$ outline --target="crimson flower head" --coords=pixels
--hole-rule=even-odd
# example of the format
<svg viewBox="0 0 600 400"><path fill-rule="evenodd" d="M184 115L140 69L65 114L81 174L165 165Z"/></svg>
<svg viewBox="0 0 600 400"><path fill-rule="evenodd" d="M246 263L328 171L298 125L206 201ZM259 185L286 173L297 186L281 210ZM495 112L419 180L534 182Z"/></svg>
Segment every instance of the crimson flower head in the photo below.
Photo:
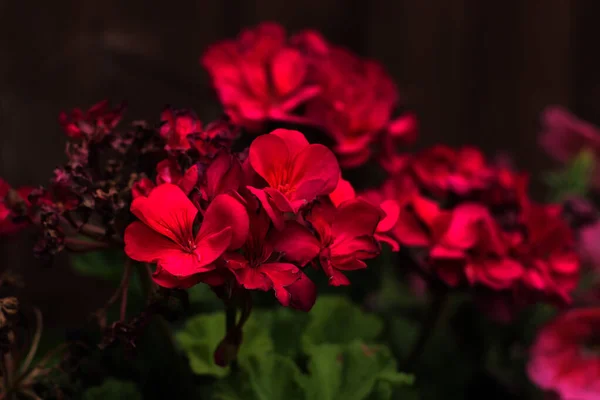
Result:
<svg viewBox="0 0 600 400"><path fill-rule="evenodd" d="M476 148L466 147L457 150L441 145L437 145L422 152L415 157L410 164L410 169L419 184L427 191L436 197L445 197L449 192L464 196L476 190L486 188L493 177L493 172L491 168L486 162L484 155Z"/></svg>
<svg viewBox="0 0 600 400"><path fill-rule="evenodd" d="M256 127L267 119L285 120L293 110L319 92L319 87L308 83L307 76L307 64L301 52L289 44L284 30L280 25L273 23L263 23L255 28L243 31L236 39L223 41L212 46L202 57L201 62L208 71L218 95L228 114L235 123Z"/></svg>
<svg viewBox="0 0 600 400"><path fill-rule="evenodd" d="M380 247L374 236L375 231L383 215L381 209L361 199L355 199L344 202L337 208L326 202L316 204L305 217L306 224L294 221L287 221L285 228L277 237L275 248L283 254L285 258L303 265L318 257L320 265L329 279L330 284L334 286L349 285L351 281L341 272L366 268L367 264L363 260L372 258L380 254Z"/></svg>
<svg viewBox="0 0 600 400"><path fill-rule="evenodd" d="M197 118L195 114L188 110L175 110L169 107L161 113L161 127L159 133L166 141L166 150L187 150L191 148L189 137L202 132L202 126L201 121Z"/></svg>
<svg viewBox="0 0 600 400"><path fill-rule="evenodd" d="M574 239L570 228L560 215L560 208L552 205L545 205L531 204L525 206L522 215L524 235L511 235L511 253L521 262L525 269L522 281L524 287L535 294L537 298L568 304L571 302L571 293L576 287L579 279L580 261L575 249Z"/></svg>
<svg viewBox="0 0 600 400"><path fill-rule="evenodd" d="M265 182L264 187L249 186L248 189L258 198L278 229L283 228L283 213L297 213L299 209L319 196L329 194L336 188L340 175L340 169L334 154L326 147L320 144L309 144L303 134L297 131L282 129L278 129L268 134L259 136L252 142L249 152L249 162L252 168Z"/></svg>
<svg viewBox="0 0 600 400"><path fill-rule="evenodd" d="M217 196L209 206L203 216L199 231L194 233L194 222L197 218L199 211L177 185L165 183L152 190L148 197L137 197L131 205L131 212L141 220L130 224L125 231L125 252L131 258L138 261L157 263L157 270L154 277L158 284L171 287L187 287L198 282L194 279L200 274L209 272L215 269L215 262L225 251L238 249L243 243L248 233L248 218L245 208L238 200L228 195Z"/></svg>
<svg viewBox="0 0 600 400"><path fill-rule="evenodd" d="M484 206L476 203L464 203L449 211L438 211L436 215L426 218L430 224L433 236L433 245L430 251L431 261L438 274L448 285L455 286L467 280L472 286L476 284L485 286L494 290L510 289L524 273L524 267L518 262L507 255L507 249L503 241L502 232L490 213Z"/></svg>
<svg viewBox="0 0 600 400"><path fill-rule="evenodd" d="M269 218L262 208L258 211L250 211L250 228L249 233L240 253L227 253L224 257L226 267L232 271L240 285L249 290L273 290L280 303L285 306L291 306L308 312L316 300L316 287L297 266L291 263L281 262L273 246L273 240L267 236L271 225Z"/></svg>
<svg viewBox="0 0 600 400"><path fill-rule="evenodd" d="M322 88L321 92L308 103L306 116L325 129L337 143L333 150L339 156L342 166L349 167L360 166L370 157L373 143L381 134L401 138L406 142L414 140L416 132L416 124L408 124L406 119L392 121L392 113L399 100L398 91L392 80L379 63L363 59L340 47L330 45L317 33L310 31L297 35L293 40L310 55L312 78Z"/></svg>
<svg viewBox="0 0 600 400"><path fill-rule="evenodd" d="M122 104L112 110L108 101L104 100L91 107L85 112L77 108L74 109L68 114L62 111L59 115L59 122L67 135L73 139L101 140L107 134L114 129L121 119L124 109L124 105Z"/></svg>
<svg viewBox="0 0 600 400"><path fill-rule="evenodd" d="M559 316L545 326L540 330L530 351L529 361L527 371L530 379L542 389L555 392L559 395L561 400L594 400L600 398L600 308L595 307L570 310Z"/></svg>

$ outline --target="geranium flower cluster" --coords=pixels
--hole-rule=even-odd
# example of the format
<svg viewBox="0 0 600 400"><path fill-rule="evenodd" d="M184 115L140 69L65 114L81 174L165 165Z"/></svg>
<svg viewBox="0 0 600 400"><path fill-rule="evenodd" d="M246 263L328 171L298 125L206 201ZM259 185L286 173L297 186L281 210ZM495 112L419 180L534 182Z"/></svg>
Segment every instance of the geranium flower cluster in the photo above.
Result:
<svg viewBox="0 0 600 400"><path fill-rule="evenodd" d="M125 231L125 253L134 260L158 264L153 279L164 288L187 288L200 282L215 286L239 287L251 290L272 290L281 304L308 311L315 301L316 291L314 283L304 274L302 267L310 264L324 271L332 285L350 284L343 272L367 267L363 260L374 257L379 253L379 246L373 235L377 224L384 214L380 208L361 200L348 200L336 206L329 197L340 181L340 169L333 153L323 145L309 143L299 131L279 129L260 136L252 142L247 153L237 154L225 148L220 150L211 161L199 169L195 165L178 171L180 180L162 183L155 187L148 181L133 201L131 211L139 220L129 225Z"/></svg>
<svg viewBox="0 0 600 400"><path fill-rule="evenodd" d="M367 267L364 261L379 254L379 244L374 236L377 225L385 214L378 206L359 199L337 202L334 192L343 181L337 159L330 149L320 144L310 144L300 131L281 129L256 137L245 151L235 153L231 148L239 133L233 124L225 120L204 126L191 111L166 109L156 127L138 121L126 130L116 129L123 107L111 109L107 102L101 102L86 112L77 111L61 115L60 121L70 141L67 146L68 164L57 169L48 189L24 189L22 219L42 227L44 233L36 249L39 254L52 255L66 247L76 251L103 247L107 241L123 245L126 254L134 260L156 264L152 279L161 286L168 288L188 288L200 282L216 287L225 286L229 292L235 289L273 291L283 305L309 311L315 301L316 293L315 285L304 273L302 268L309 264L324 272L332 285L348 285L349 281L343 272ZM2 203L4 220L17 211L4 207ZM12 226L5 222L5 232L17 225L11 220ZM79 235L84 235L94 240L81 240Z"/></svg>
<svg viewBox="0 0 600 400"><path fill-rule="evenodd" d="M201 63L209 72L213 85L226 112L235 123L242 125L250 132L259 133L268 122L276 121L308 124L319 128L335 141L333 151L338 155L341 165L345 167L359 166L367 161L379 143L379 159L384 166L391 168L395 165L395 152L391 151L395 146L412 142L416 136L416 117L411 113L406 113L394 118L395 109L400 105L398 90L390 77L378 63L360 58L345 49L327 42L317 31L305 31L288 38L283 28L276 23L263 23L255 28L244 30L236 39L228 40L215 44L202 56Z"/></svg>
<svg viewBox="0 0 600 400"><path fill-rule="evenodd" d="M379 190L366 192L364 196L375 204L398 215L394 225L381 224L376 234L383 235L397 247L406 248L418 262L420 270L451 287L468 288L481 297L481 304L489 303L496 316L505 319L522 306L539 301L548 301L559 304L568 304L571 299L570 295L577 284L579 273L579 263L570 228L562 217L560 205L538 204L529 198L526 192L528 180L526 176L488 162L479 150L467 147L454 149L439 145L406 158L403 167L389 178Z"/></svg>

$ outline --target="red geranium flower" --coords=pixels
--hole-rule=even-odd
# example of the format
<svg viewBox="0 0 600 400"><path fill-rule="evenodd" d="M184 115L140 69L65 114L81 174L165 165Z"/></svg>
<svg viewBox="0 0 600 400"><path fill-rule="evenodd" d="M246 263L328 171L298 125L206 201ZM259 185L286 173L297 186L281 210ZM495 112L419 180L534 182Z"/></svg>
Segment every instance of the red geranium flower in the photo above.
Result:
<svg viewBox="0 0 600 400"><path fill-rule="evenodd" d="M195 275L213 270L215 267L213 263L228 249L233 250L238 248L243 244L248 232L248 218L245 208L239 201L228 195L217 196L204 213L199 231L195 234L193 226L199 211L179 187L171 184L163 184L154 189L148 197L138 197L132 203L131 210L140 220L130 224L125 231L125 251L128 256L137 261L158 263L156 282L161 283L160 272L166 273L185 282Z"/></svg>
<svg viewBox="0 0 600 400"><path fill-rule="evenodd" d="M318 256L321 267L329 279L330 284L336 286L350 284L349 279L340 271L346 271L367 268L363 260L373 258L379 254L380 248L374 237L374 233L383 213L379 208L361 199L345 201L337 209L328 203L320 203L314 206L306 217L306 222L314 232L314 234L303 225L295 221L288 221L283 231L276 235L276 241L275 248L283 253L285 258L304 265Z"/></svg>
<svg viewBox="0 0 600 400"><path fill-rule="evenodd" d="M309 144L303 134L297 131L282 129L278 129L268 134L257 137L250 145L249 162L255 172L266 181L267 187L261 189L250 186L247 188L258 198L278 229L283 228L283 213L296 213L301 207L314 200L317 196L330 194L335 188L340 176L339 166L332 152L325 146L318 144Z"/></svg>
<svg viewBox="0 0 600 400"><path fill-rule="evenodd" d="M169 107L162 112L161 117L161 121L162 125L159 132L162 137L166 140L165 150L187 150L191 148L189 137L198 134L202 133L202 126L201 122L194 113L188 110L175 110Z"/></svg>
<svg viewBox="0 0 600 400"><path fill-rule="evenodd" d="M228 253L224 256L225 264L235 275L240 285L247 289L268 291L272 289L280 303L285 306L297 306L306 311L310 310L316 298L316 287L295 264L280 262L271 242L267 237L270 226L270 219L262 209L257 212L250 212L250 228L248 237L240 253ZM300 285L293 285L301 279Z"/></svg>
<svg viewBox="0 0 600 400"><path fill-rule="evenodd" d="M408 142L412 139L416 130L408 130L400 124L391 122L391 114L398 101L397 89L390 77L379 64L370 60L364 60L341 48L329 45L325 52L320 54L313 63L314 79L322 88L321 93L308 103L306 116L321 126L337 141L333 151L340 157L340 162L343 166L352 167L363 164L371 154L371 146L379 134L389 129L395 137L403 136Z"/></svg>
<svg viewBox="0 0 600 400"><path fill-rule="evenodd" d="M572 310L561 315L541 329L530 351L530 358L527 368L528 375L533 382L543 389L554 391L559 395L562 400L595 400L600 398L600 308L592 308Z"/></svg>
<svg viewBox="0 0 600 400"><path fill-rule="evenodd" d="M448 284L454 286L460 283L465 278L472 284L480 284L495 290L510 288L523 274L523 268L521 264L508 257L505 245L502 240L502 235L499 228L486 208L482 205L471 203L466 203L460 205L451 211L440 211L433 223L434 244L430 251L431 260L439 276Z"/></svg>
<svg viewBox="0 0 600 400"><path fill-rule="evenodd" d="M285 120L292 111L308 99L320 92L317 86L307 84L307 66L302 53L288 44L285 31L280 25L273 23L263 23L255 28L243 31L236 40L227 40L212 46L203 56L201 62L210 74L216 91L228 114L234 122L253 127L259 126L265 119L276 119Z"/></svg>
<svg viewBox="0 0 600 400"><path fill-rule="evenodd" d="M365 193L361 194L360 198L364 198L372 204L381 208L384 212L384 216L380 221L377 226L374 236L380 243L386 243L391 246L392 251L399 251L399 243L389 234L396 224L399 216L400 208L395 200L384 200L378 191L370 191ZM356 199L356 194L354 189L348 181L340 178L337 187L329 196L332 203L335 207L348 200Z"/></svg>
<svg viewBox="0 0 600 400"><path fill-rule="evenodd" d="M521 282L527 289L540 297L568 304L571 300L571 292L576 288L579 278L579 259L575 251L575 245L571 229L560 216L560 208L556 206L545 206L534 204L525 205L521 218L526 235L511 235L511 253L526 268Z"/></svg>
<svg viewBox="0 0 600 400"><path fill-rule="evenodd" d="M77 108L73 109L70 114L62 111L59 115L59 122L65 132L70 138L77 139L85 138L89 140L100 140L113 129L121 120L124 109L123 103L114 109L110 109L110 104L106 99L94 105L84 112Z"/></svg>

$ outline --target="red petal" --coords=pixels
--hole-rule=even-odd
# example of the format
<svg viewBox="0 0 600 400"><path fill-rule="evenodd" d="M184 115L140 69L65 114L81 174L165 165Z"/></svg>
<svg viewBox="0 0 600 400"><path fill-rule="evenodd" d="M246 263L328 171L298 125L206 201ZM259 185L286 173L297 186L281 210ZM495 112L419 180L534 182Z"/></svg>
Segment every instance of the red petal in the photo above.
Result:
<svg viewBox="0 0 600 400"><path fill-rule="evenodd" d="M272 282L274 286L286 286L290 285L295 282L299 279L302 273L297 266L292 264L286 263L266 263L259 267L260 271L266 275Z"/></svg>
<svg viewBox="0 0 600 400"><path fill-rule="evenodd" d="M361 199L355 199L343 203L337 210L335 214L335 218L332 224L332 233L336 242L361 236L373 234L378 224L382 217L382 213L380 209Z"/></svg>
<svg viewBox="0 0 600 400"><path fill-rule="evenodd" d="M198 274L183 278L178 278L168 272L163 268L159 265L154 273L153 272L152 278L156 284L162 287L168 288L172 288L187 289L195 285L201 281L200 276L201 278L202 274Z"/></svg>
<svg viewBox="0 0 600 400"><path fill-rule="evenodd" d="M284 48L277 53L272 60L271 70L273 82L279 94L285 96L299 87L303 81L306 73L306 65L304 59L299 51L289 48Z"/></svg>
<svg viewBox="0 0 600 400"><path fill-rule="evenodd" d="M228 240L225 248L232 250L236 249L242 246L246 240L249 229L249 222L248 215L244 206L237 200L229 195L219 195L211 202L206 211L200 230L197 235L196 242L199 246L205 237L219 233L228 228L231 229L230 238L226 239L222 235L223 240ZM219 248L223 246L223 244L219 244Z"/></svg>
<svg viewBox="0 0 600 400"><path fill-rule="evenodd" d="M146 262L156 262L164 258L177 257L182 251L182 247L170 240L166 237L157 233L142 222L135 221L126 228L124 236L125 246L124 252L131 258L137 261Z"/></svg>
<svg viewBox="0 0 600 400"><path fill-rule="evenodd" d="M284 213L295 213L297 210L283 194L279 191L275 189L271 188L266 188L262 190L269 196L269 197L272 204L280 211Z"/></svg>
<svg viewBox="0 0 600 400"><path fill-rule="evenodd" d="M165 183L152 190L148 197L138 197L132 203L131 208L131 212L152 229L178 243L184 234L191 233L193 222L198 211L182 190L178 186Z"/></svg>
<svg viewBox="0 0 600 400"><path fill-rule="evenodd" d="M308 147L309 143L305 137L301 132L295 130L283 129L280 128L273 131L270 134L280 138L285 144L288 150L289 157L292 159L296 157L298 153Z"/></svg>
<svg viewBox="0 0 600 400"><path fill-rule="evenodd" d="M299 264L300 266L304 266L318 255L320 250L320 242L310 231L296 221L287 221L284 230L280 232L276 232L272 235L273 245L275 251L282 252L285 259Z"/></svg>
<svg viewBox="0 0 600 400"><path fill-rule="evenodd" d="M233 271L239 283L247 289L253 290L256 289L266 291L272 289L272 281L259 269L255 268L249 267L238 269Z"/></svg>
<svg viewBox="0 0 600 400"><path fill-rule="evenodd" d="M302 273L299 279L289 286L285 288L289 293L290 299L290 307L306 312L310 311L316 300L317 289L315 284L303 273Z"/></svg>
<svg viewBox="0 0 600 400"><path fill-rule="evenodd" d="M330 193L336 188L340 175L340 168L334 154L325 146L318 144L313 144L300 151L294 159L289 183L297 187L297 198L303 197L309 201L320 195L325 195ZM309 181L322 181L321 186L317 192L310 193L302 188L302 184Z"/></svg>
<svg viewBox="0 0 600 400"><path fill-rule="evenodd" d="M198 180L198 169L197 165L194 165L185 172L183 177L179 180L178 185L183 191L186 195L190 193L195 186Z"/></svg>
<svg viewBox="0 0 600 400"><path fill-rule="evenodd" d="M238 190L242 182L243 174L241 165L237 157L222 150L213 160L207 169L206 174L207 191L210 198L212 198L216 195Z"/></svg>
<svg viewBox="0 0 600 400"><path fill-rule="evenodd" d="M337 185L334 191L329 194L329 198L336 207L347 200L355 199L356 195L355 191L350 182L340 177Z"/></svg>
<svg viewBox="0 0 600 400"><path fill-rule="evenodd" d="M380 204L381 209L385 212L385 217L381 220L376 228L377 232L386 232L392 229L396 224L398 220L400 212L400 208L397 202L393 200L386 200Z"/></svg>
<svg viewBox="0 0 600 400"><path fill-rule="evenodd" d="M281 138L276 135L270 134L258 136L251 144L249 151L249 160L250 164L255 171L273 187L279 183L277 179L277 174L281 174L287 167L289 160L289 153L287 145Z"/></svg>
<svg viewBox="0 0 600 400"><path fill-rule="evenodd" d="M269 99L269 94L268 81L264 64L250 61L244 61L240 63L241 71L247 86L257 99Z"/></svg>
<svg viewBox="0 0 600 400"><path fill-rule="evenodd" d="M264 190L253 188L255 187L248 186L247 188L252 194L256 196L266 213L273 222L274 225L277 230L283 229L285 220L282 213L272 205L269 197Z"/></svg>

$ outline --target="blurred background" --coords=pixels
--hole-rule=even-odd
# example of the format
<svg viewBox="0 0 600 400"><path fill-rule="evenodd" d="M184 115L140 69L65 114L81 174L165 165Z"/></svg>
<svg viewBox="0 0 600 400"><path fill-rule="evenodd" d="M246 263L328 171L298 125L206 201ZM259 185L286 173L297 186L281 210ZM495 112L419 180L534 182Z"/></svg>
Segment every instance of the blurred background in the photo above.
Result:
<svg viewBox="0 0 600 400"><path fill-rule="evenodd" d="M127 118L156 121L165 104L193 108L205 122L217 117L221 111L197 59L210 43L236 35L242 28L266 20L278 21L292 32L311 27L322 32L326 38L382 63L397 83L407 105L416 111L421 123L419 147L439 142L452 145L471 144L481 147L489 155L505 154L513 158L517 166L535 175L552 164L536 143L539 112L549 104L563 104L585 120L600 123L600 61L596 46L600 31L600 3L596 0L511 0L499 2L472 0L374 0L370 1L350 0L179 0L164 2L104 0L2 1L0 8L0 175L13 185L38 185L48 181L54 166L64 161L64 135L57 122L58 112L78 106L85 108L104 98L129 103ZM65 268L41 268L30 254L31 241L25 236L0 242L0 266L24 273L31 302L40 305L49 324L75 324L99 306L111 289L73 275ZM99 301L73 302L96 292Z"/></svg>

